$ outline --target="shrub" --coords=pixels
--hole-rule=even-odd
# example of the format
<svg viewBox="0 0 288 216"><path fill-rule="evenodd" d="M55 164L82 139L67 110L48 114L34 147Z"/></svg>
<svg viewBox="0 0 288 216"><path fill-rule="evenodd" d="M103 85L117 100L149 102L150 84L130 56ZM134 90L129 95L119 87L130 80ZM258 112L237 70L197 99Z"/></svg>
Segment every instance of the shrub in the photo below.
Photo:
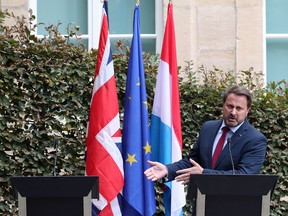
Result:
<svg viewBox="0 0 288 216"><path fill-rule="evenodd" d="M221 96L227 87L236 84L245 86L250 89L253 95L253 103L251 111L248 117L249 122L259 130L267 137L268 141L267 153L261 173L266 174L275 174L279 176L279 179L271 201L271 216L284 215L288 214L288 198L287 194L288 186L287 174L288 168L288 132L288 83L284 80L278 83L273 82L268 84L266 88L262 88L261 81L262 75L256 72L251 68L246 71L240 71L237 75L233 72L224 72L216 68L212 71L206 72L202 67L193 71L192 62L188 60L186 68L183 71L188 77L185 82L180 82L181 97L180 98L182 117L182 124L183 142L185 145L183 149L183 155L187 155L190 149L196 141L198 132L202 124L208 120L221 118L222 98ZM196 78L199 72L203 77L204 82L201 86ZM186 215L190 215L191 203L185 207Z"/></svg>
<svg viewBox="0 0 288 216"><path fill-rule="evenodd" d="M0 12L0 147L0 180L1 184L0 205L0 214L7 215L16 215L17 211L16 204L11 194L11 187L9 183L9 176L47 176L52 175L54 160L54 151L53 144L56 139L60 142L58 155L57 172L61 175L84 175L85 169L84 155L85 147L85 136L92 90L92 80L94 76L94 65L97 55L97 50L87 51L84 46L76 46L69 43L69 37L78 35L72 30L68 32L68 38L63 38L59 34L56 26L47 26L47 36L42 39L37 38L32 34L35 27L30 24L35 17L31 15L28 21L24 18L16 17L12 14ZM187 155L189 150L195 142L200 127L204 121L212 119L221 118L221 95L226 87L236 83L247 86L253 93L254 101L249 119L252 124L266 135L268 142L267 154L262 173L279 175L279 180L274 193L271 205L271 215L287 215L287 190L288 182L287 178L288 116L287 96L288 90L286 80L279 83L271 83L264 89L259 79L262 75L252 69L235 73L231 71L225 72L215 67L213 71L205 71L204 67L193 69L193 61L188 61L186 67L179 71L186 77L179 79L183 140L183 156ZM119 51L113 54L115 75L117 83L121 121L123 116L126 76L129 54L129 50L120 40L117 45ZM143 53L146 80L147 96L149 104L148 108L151 113L159 57ZM157 214L162 214L164 210L160 185L156 183ZM2 25L3 17L8 15L14 17L17 23L13 26L9 27ZM187 215L191 215L190 202L183 211ZM202 84L196 78L203 75Z"/></svg>

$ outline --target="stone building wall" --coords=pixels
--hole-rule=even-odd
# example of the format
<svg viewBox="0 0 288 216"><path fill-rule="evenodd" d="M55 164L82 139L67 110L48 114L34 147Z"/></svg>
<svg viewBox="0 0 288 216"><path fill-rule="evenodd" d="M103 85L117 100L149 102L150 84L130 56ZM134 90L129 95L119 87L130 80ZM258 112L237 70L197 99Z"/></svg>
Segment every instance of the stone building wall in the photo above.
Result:
<svg viewBox="0 0 288 216"><path fill-rule="evenodd" d="M195 67L204 65L207 70L212 69L214 66L225 71L230 70L236 71L243 70L254 67L255 71L263 71L263 0L182 0L180 1L173 1L174 7L174 18L176 35L178 64L183 67L186 65L185 61L189 60L193 60ZM27 14L28 4L28 0L0 0L1 9L6 8L12 11L17 15ZM167 6L168 0L162 0L164 5L163 10L163 23L165 24L166 20Z"/></svg>
<svg viewBox="0 0 288 216"><path fill-rule="evenodd" d="M184 66L186 60L193 60L195 66L193 67L204 65L207 71L215 66L225 71L230 70L236 71L249 69L250 67L254 67L255 71L263 71L263 0L182 0L180 1L174 1L174 17L177 41L178 59L178 64Z"/></svg>
<svg viewBox="0 0 288 216"><path fill-rule="evenodd" d="M17 16L27 15L28 17L28 0L0 0L0 5L2 10L7 9L10 11L11 11ZM5 24L7 25L11 25L13 22L13 20L12 19L8 19Z"/></svg>

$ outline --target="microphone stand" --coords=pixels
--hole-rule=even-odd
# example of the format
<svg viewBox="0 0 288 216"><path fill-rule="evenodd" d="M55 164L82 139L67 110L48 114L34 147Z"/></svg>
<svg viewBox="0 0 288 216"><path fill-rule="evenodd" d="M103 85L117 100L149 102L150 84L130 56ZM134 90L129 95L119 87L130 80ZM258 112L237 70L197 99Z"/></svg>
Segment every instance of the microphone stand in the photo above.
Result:
<svg viewBox="0 0 288 216"><path fill-rule="evenodd" d="M232 155L231 146L231 138L227 138L227 140L229 151L230 159L232 166L232 173L234 176L235 172L234 163Z"/></svg>
<svg viewBox="0 0 288 216"><path fill-rule="evenodd" d="M56 164L57 160L58 146L58 140L54 140L54 147L55 151L54 158L54 168L53 175L56 176Z"/></svg>

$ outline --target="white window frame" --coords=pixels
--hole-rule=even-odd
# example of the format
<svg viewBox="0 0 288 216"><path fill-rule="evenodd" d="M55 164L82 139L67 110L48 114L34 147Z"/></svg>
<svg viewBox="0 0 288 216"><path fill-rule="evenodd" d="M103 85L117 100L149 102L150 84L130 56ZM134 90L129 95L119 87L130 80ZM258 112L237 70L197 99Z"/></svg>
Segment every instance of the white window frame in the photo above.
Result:
<svg viewBox="0 0 288 216"><path fill-rule="evenodd" d="M83 34L80 38L84 39L88 39L88 48L89 50L93 48L97 49L98 47L100 33L102 13L102 9L103 1L99 0L87 0L88 6L88 34ZM156 45L155 49L156 53L160 53L162 45L163 27L163 22L162 18L163 10L163 5L162 1L155 1L155 34L141 34L141 39L156 39ZM37 6L37 0L28 0L28 8L33 10L33 14L37 14ZM132 38L133 34L110 34L110 38L128 39ZM36 29L36 35L39 37L43 36L37 34L37 27ZM37 22L37 15L35 21L34 19L34 24L38 23Z"/></svg>
<svg viewBox="0 0 288 216"><path fill-rule="evenodd" d="M267 34L266 23L267 25L266 20L267 16L266 11L266 0L264 0L263 3L263 38L263 71L265 78L265 82L264 80L265 87L267 84L267 39L288 39L288 34Z"/></svg>
<svg viewBox="0 0 288 216"><path fill-rule="evenodd" d="M266 25L266 0L264 0L263 3L263 66L264 82L264 86L268 85L267 84L267 51L266 53L267 47L267 42Z"/></svg>

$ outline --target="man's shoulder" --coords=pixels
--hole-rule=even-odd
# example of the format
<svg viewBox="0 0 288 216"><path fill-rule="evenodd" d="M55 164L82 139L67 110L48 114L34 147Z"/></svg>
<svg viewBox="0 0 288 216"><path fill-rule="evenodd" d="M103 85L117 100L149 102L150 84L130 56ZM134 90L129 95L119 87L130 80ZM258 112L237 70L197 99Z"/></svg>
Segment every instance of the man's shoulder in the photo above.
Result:
<svg viewBox="0 0 288 216"><path fill-rule="evenodd" d="M202 128L219 128L221 125L223 120L209 120L205 122L204 123L202 126Z"/></svg>
<svg viewBox="0 0 288 216"><path fill-rule="evenodd" d="M223 120L210 120L206 121L203 125L213 126L217 126L221 125L221 124Z"/></svg>
<svg viewBox="0 0 288 216"><path fill-rule="evenodd" d="M253 136L257 136L264 137L266 138L264 134L258 129L253 126L253 125L248 122L248 120L245 120L245 121L241 127L240 127L242 130L251 134L253 134Z"/></svg>

